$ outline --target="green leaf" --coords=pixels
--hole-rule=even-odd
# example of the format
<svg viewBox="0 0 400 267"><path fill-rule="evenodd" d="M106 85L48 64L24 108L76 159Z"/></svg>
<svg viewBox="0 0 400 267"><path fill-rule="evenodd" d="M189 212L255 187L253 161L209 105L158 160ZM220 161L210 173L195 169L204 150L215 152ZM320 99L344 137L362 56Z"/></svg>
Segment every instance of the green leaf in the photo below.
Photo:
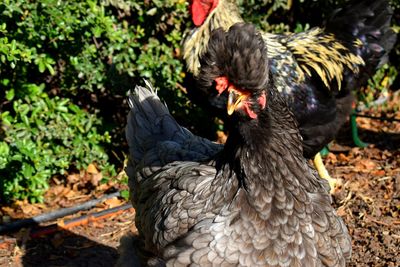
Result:
<svg viewBox="0 0 400 267"><path fill-rule="evenodd" d="M43 73L45 71L46 67L44 62L43 61L39 61L38 64L40 74L41 73Z"/></svg>
<svg viewBox="0 0 400 267"><path fill-rule="evenodd" d="M155 7L150 9L145 13L150 16L154 16L157 12L157 8Z"/></svg>
<svg viewBox="0 0 400 267"><path fill-rule="evenodd" d="M47 62L46 67L52 76L53 75L55 74L55 71L51 64L48 64Z"/></svg>
<svg viewBox="0 0 400 267"><path fill-rule="evenodd" d="M126 200L129 200L129 195L130 195L128 190L121 190L120 195L122 197Z"/></svg>
<svg viewBox="0 0 400 267"><path fill-rule="evenodd" d="M15 94L15 93L14 89L9 89L11 90L6 91L6 98L9 102L10 101L14 98Z"/></svg>
<svg viewBox="0 0 400 267"><path fill-rule="evenodd" d="M4 142L0 142L0 169L4 169L5 168L7 163L8 163L8 159L7 159L9 155L10 150L8 144Z"/></svg>

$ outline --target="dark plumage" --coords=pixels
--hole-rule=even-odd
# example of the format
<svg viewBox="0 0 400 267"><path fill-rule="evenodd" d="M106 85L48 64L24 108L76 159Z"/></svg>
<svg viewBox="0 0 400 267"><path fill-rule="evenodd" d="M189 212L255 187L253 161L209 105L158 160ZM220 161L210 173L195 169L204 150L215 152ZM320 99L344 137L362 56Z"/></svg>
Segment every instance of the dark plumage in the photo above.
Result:
<svg viewBox="0 0 400 267"><path fill-rule="evenodd" d="M387 0L365 0L351 2L343 8L334 12L331 18L323 28L315 27L305 32L285 34L261 33L269 48L267 54L270 64L271 78L279 92L285 97L299 124L300 132L303 138L304 156L311 158L324 146L332 140L351 112L352 97L351 91L360 88L382 63L386 62L388 53L393 47L396 37L390 26L392 11ZM236 23L243 21L233 0L191 0L192 17L196 26L188 35L184 43L183 54L189 71L197 78L201 65L200 58L206 51L207 44L212 31L221 27L226 30ZM188 86L189 93L194 101L201 105L211 104L218 116L224 118L224 100L215 98L215 92L205 94L192 86ZM259 66L253 65L256 71Z"/></svg>
<svg viewBox="0 0 400 267"><path fill-rule="evenodd" d="M199 84L205 90L228 91L228 112L232 112L232 122L229 137L224 147L196 136L178 125L151 89L138 87L130 97L131 109L126 130L130 157L127 171L133 204L136 210L136 224L143 247L137 239L124 238L122 256L118 266L139 266L125 259L139 257L142 266L260 266L344 266L351 253L350 238L343 222L331 206L331 198L327 191L327 184L319 178L303 157L301 140L295 119L269 77L269 65L264 52L266 48L262 39L251 25L240 24L234 26L226 33L220 30L213 34L207 51L202 60L204 64L199 76ZM259 66L258 72L249 67L249 63Z"/></svg>

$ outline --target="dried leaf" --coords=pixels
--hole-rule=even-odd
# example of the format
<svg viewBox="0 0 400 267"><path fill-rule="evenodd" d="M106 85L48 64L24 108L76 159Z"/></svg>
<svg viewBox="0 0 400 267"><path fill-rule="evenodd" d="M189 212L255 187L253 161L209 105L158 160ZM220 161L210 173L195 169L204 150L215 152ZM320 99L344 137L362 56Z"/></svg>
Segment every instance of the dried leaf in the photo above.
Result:
<svg viewBox="0 0 400 267"><path fill-rule="evenodd" d="M225 143L227 139L227 135L222 131L217 131L217 143L225 144L223 143Z"/></svg>
<svg viewBox="0 0 400 267"><path fill-rule="evenodd" d="M335 154L334 154L330 152L326 157L326 161L332 163L332 164L336 164L338 160Z"/></svg>
<svg viewBox="0 0 400 267"><path fill-rule="evenodd" d="M67 176L67 182L70 184L74 184L79 182L80 180L80 175L78 174L71 174Z"/></svg>
<svg viewBox="0 0 400 267"><path fill-rule="evenodd" d="M103 173L98 173L96 174L92 174L91 180L90 181L93 186L97 187L99 184L99 183L103 177L102 174Z"/></svg>
<svg viewBox="0 0 400 267"><path fill-rule="evenodd" d="M77 192L72 190L68 190L68 192L64 195L67 199L72 198L78 195L78 194Z"/></svg>
<svg viewBox="0 0 400 267"><path fill-rule="evenodd" d="M346 214L346 207L344 206L340 206L337 210L337 215L338 215L342 217L346 216L347 212Z"/></svg>
<svg viewBox="0 0 400 267"><path fill-rule="evenodd" d="M355 170L358 171L365 172L369 172L375 169L376 169L377 166L375 162L369 159L363 159L355 163Z"/></svg>
<svg viewBox="0 0 400 267"><path fill-rule="evenodd" d="M374 176L381 177L386 175L384 174L386 174L384 170L376 170L370 173Z"/></svg>
<svg viewBox="0 0 400 267"><path fill-rule="evenodd" d="M339 161L344 162L348 162L350 161L349 157L342 153L340 153L337 158Z"/></svg>
<svg viewBox="0 0 400 267"><path fill-rule="evenodd" d="M89 164L87 168L87 172L90 174L95 174L99 173L99 172L94 164L90 163L92 164Z"/></svg>
<svg viewBox="0 0 400 267"><path fill-rule="evenodd" d="M57 196L58 196L63 193L64 190L66 189L64 185L57 185L55 186L54 186L49 189L49 193L51 193Z"/></svg>
<svg viewBox="0 0 400 267"><path fill-rule="evenodd" d="M108 208L112 208L122 205L123 202L117 198L115 197L113 198L111 198L104 201L104 202L107 206Z"/></svg>

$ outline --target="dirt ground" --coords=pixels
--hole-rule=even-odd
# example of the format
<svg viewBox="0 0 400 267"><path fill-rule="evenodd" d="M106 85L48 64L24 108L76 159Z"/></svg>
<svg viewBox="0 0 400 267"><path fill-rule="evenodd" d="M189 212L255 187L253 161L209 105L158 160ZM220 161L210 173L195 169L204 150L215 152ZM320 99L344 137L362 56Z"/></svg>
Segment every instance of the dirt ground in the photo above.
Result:
<svg viewBox="0 0 400 267"><path fill-rule="evenodd" d="M331 151L325 159L326 166L332 177L337 178L339 185L333 197L338 213L345 220L353 240L353 255L349 266L400 266L400 121L386 121L367 118L357 118L362 140L371 144L366 148L353 148L348 127L344 127L337 140L331 147ZM103 216L96 220L92 219L86 224L65 225L65 220L119 206L125 203L124 199L113 198L105 201L89 211L81 212L57 221L50 222L40 228L31 228L0 236L0 266L32 266L36 267L47 266L113 266L118 256L117 249L120 237L128 231L137 231L133 223L135 213L133 208ZM111 191L123 189L117 179L105 185L99 185L100 175L94 168L80 174L71 175L64 179L54 179L53 184L46 196L46 203L33 205L23 202L18 202L8 207L1 207L0 212L2 222L23 218L28 218L47 211L70 206ZM394 118L400 120L399 97L391 100L392 106L368 111L364 113L371 116Z"/></svg>

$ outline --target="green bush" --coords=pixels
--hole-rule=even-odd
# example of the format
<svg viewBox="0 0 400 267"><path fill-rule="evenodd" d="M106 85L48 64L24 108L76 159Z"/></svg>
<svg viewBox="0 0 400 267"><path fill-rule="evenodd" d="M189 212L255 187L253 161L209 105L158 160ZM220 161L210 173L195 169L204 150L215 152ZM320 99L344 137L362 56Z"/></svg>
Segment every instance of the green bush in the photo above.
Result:
<svg viewBox="0 0 400 267"><path fill-rule="evenodd" d="M164 1L66 1L49 0L39 1L15 0L0 4L0 21L2 22L0 30L0 57L2 65L2 74L6 73L12 77L12 82L40 81L47 78L52 86L57 86L61 89L70 91L75 94L80 90L99 91L120 89L125 91L127 84L115 88L121 78L135 77L137 81L140 77L153 78L153 72L163 77L163 82L173 86L181 79L179 75L182 69L181 64L174 56L174 48L177 48L181 39L182 25L186 12L185 1L172 0ZM147 60L157 60L151 66Z"/></svg>
<svg viewBox="0 0 400 267"><path fill-rule="evenodd" d="M107 130L112 134L114 140L122 140L122 132L125 122L126 107L121 102L128 89L143 78L147 78L166 91L164 95L174 99L176 110L188 103L183 94L175 91L177 82L181 82L183 65L178 57L183 23L187 21L186 2L181 0L159 1L68 1L46 0L42 1L6 0L0 6L0 100L1 122L3 139L0 144L0 161L1 197L0 202L28 198L34 201L41 201L50 177L71 167L84 168L89 162L96 162L102 170L115 171L104 149L110 154L115 148ZM124 114L120 116L111 116L107 114Z"/></svg>
<svg viewBox="0 0 400 267"><path fill-rule="evenodd" d="M8 111L2 112L1 117L5 137L0 143L0 184L3 200L29 198L31 202L42 201L44 191L48 188L47 179L57 173L62 173L72 165L80 169L95 161L104 170L109 170L110 174L114 174L108 162L108 157L100 144L110 142L110 137L107 132L98 134L96 127L101 124L100 120L77 107L68 99L61 98L57 96L51 98L43 91L44 85L27 84L22 88L26 92L24 97L13 101L13 112ZM12 101L14 97L12 88L7 94L7 100Z"/></svg>

